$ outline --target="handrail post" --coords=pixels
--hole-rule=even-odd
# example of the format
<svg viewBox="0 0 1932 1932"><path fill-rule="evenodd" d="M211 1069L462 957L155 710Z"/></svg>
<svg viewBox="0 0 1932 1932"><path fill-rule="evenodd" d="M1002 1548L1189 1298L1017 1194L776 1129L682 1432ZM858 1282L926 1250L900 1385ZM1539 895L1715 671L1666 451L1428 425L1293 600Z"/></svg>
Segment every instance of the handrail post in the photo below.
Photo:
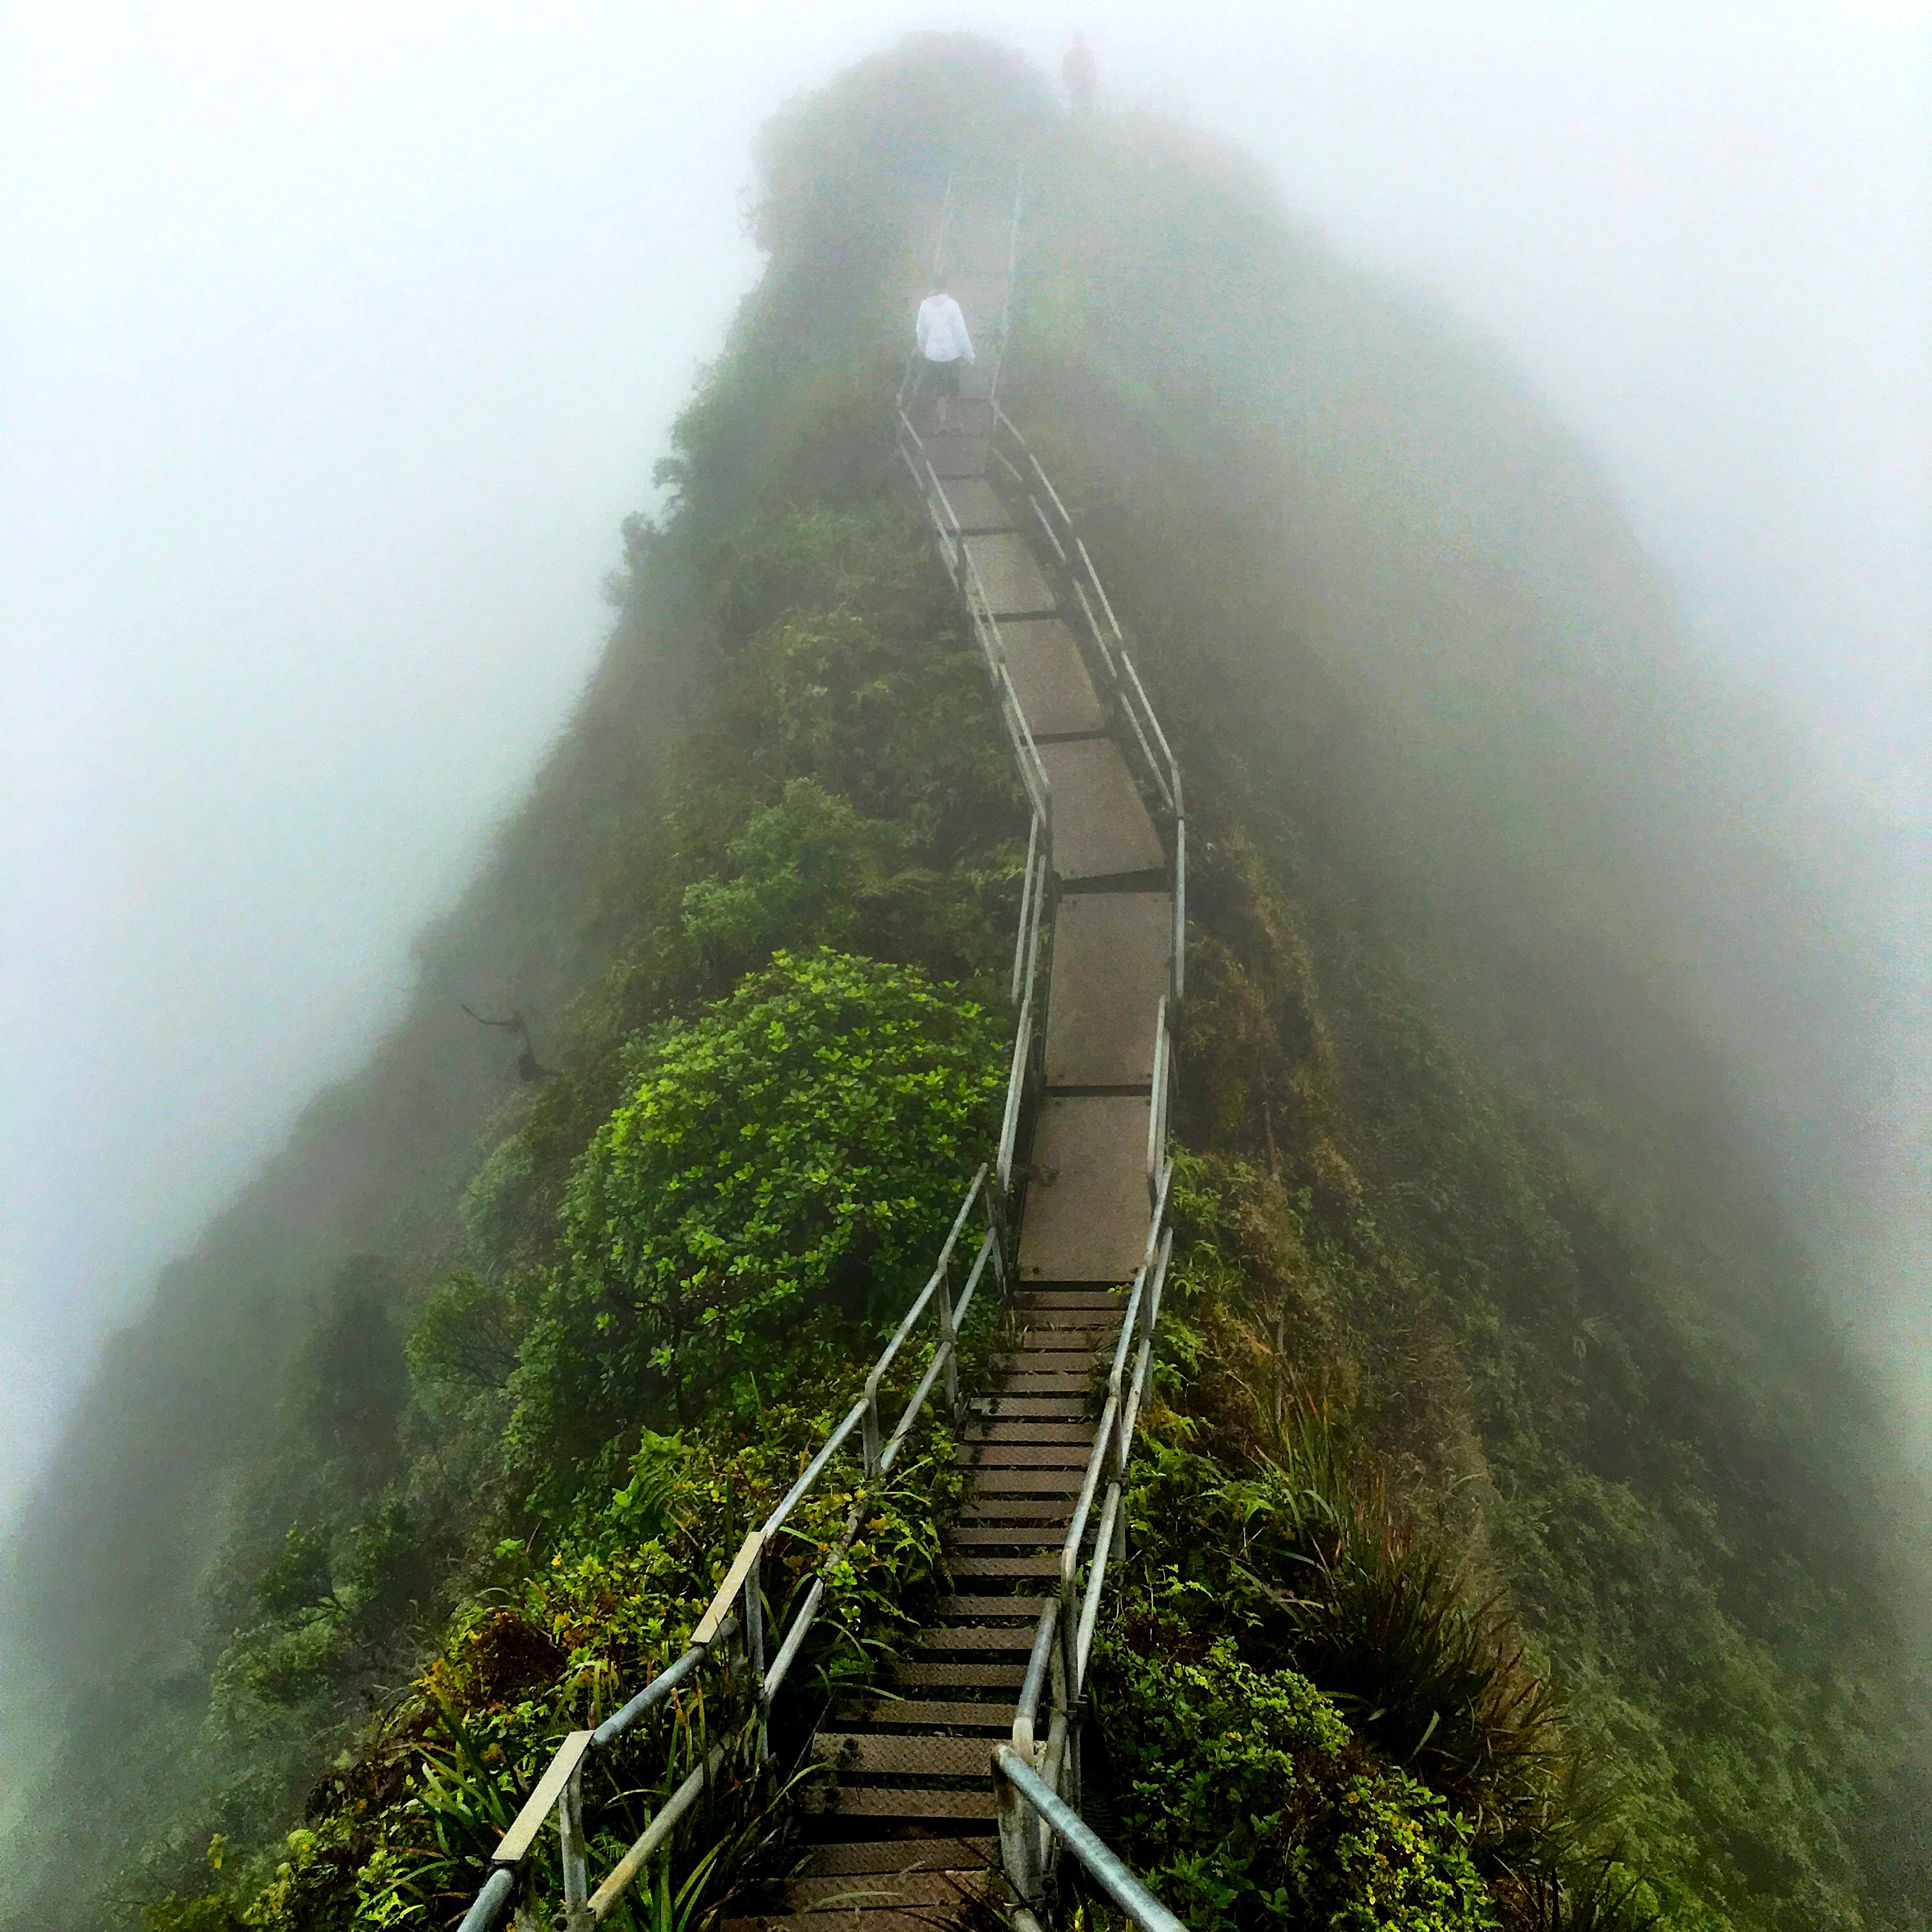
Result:
<svg viewBox="0 0 1932 1932"><path fill-rule="evenodd" d="M752 1737L754 1772L762 1772L769 1756L767 1724L768 1701L763 1688L766 1666L762 1572L763 1551L762 1544L743 1584L742 1620L749 1674L749 1689L753 1703Z"/></svg>
<svg viewBox="0 0 1932 1932"><path fill-rule="evenodd" d="M956 1419L960 1407L961 1394L953 1301L951 1293L950 1263L943 1271L938 1296L939 1348L944 1352L946 1365L945 1372L946 1397L950 1413Z"/></svg>
<svg viewBox="0 0 1932 1932"><path fill-rule="evenodd" d="M1176 820L1173 896L1174 926L1171 965L1172 996L1177 1009L1184 1002L1185 983L1186 820L1184 812Z"/></svg>
<svg viewBox="0 0 1932 1932"><path fill-rule="evenodd" d="M1150 1089L1147 1150L1147 1178L1150 1204L1157 1208L1160 1202L1160 1177L1166 1136L1166 1094L1170 1049L1167 1021L1168 996L1163 993L1158 1004Z"/></svg>
<svg viewBox="0 0 1932 1932"><path fill-rule="evenodd" d="M587 1845L583 1822L582 1787L584 1760L579 1760L558 1799L556 1816L559 1831L562 1886L567 1923L582 1913L588 1897L587 1870Z"/></svg>
<svg viewBox="0 0 1932 1932"><path fill-rule="evenodd" d="M880 1426L878 1402L880 1372L876 1366L868 1376L865 1386L863 1414L862 1423L862 1454L863 1472L868 1482L874 1479L878 1473L881 1450Z"/></svg>
<svg viewBox="0 0 1932 1932"><path fill-rule="evenodd" d="M1012 1781L999 1774L999 1754L1004 1741L995 1741L993 1754L1001 1864L1006 1880L1024 1906L1032 1910L1043 1904L1044 1885L1036 1832L1030 1808Z"/></svg>

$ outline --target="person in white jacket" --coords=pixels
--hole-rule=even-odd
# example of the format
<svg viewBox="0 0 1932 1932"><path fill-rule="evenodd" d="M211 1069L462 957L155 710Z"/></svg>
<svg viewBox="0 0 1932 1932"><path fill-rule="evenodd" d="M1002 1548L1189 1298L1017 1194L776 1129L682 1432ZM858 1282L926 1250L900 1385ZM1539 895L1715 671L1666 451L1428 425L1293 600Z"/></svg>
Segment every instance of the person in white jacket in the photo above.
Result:
<svg viewBox="0 0 1932 1932"><path fill-rule="evenodd" d="M921 360L918 393L934 398L934 430L943 434L950 426L951 402L958 396L960 366L977 359L964 315L957 300L947 291L944 278L934 278L932 291L921 303L916 316L916 337Z"/></svg>

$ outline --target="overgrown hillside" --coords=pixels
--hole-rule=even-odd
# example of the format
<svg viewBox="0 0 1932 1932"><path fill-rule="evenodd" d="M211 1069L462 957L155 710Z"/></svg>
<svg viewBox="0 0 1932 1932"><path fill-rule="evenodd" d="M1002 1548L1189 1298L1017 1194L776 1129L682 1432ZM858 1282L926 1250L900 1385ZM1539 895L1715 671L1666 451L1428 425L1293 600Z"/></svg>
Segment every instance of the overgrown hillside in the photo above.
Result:
<svg viewBox="0 0 1932 1932"><path fill-rule="evenodd" d="M1493 358L1329 256L1240 161L1158 123L1058 124L1038 77L970 38L922 37L784 111L760 146L756 229L770 264L677 430L664 516L627 524L609 650L544 770L456 913L424 937L411 1010L364 1072L328 1095L112 1349L35 1500L7 1586L8 1922L62 1928L446 1924L549 1739L617 1700L680 1645L742 1525L788 1479L988 1144L1007 1040L1003 985L1024 824L969 640L893 483L890 428L905 308L938 187L960 153L1028 154L1030 196L1008 399L1074 502L1175 733L1199 828L1179 1130L1186 1182L1166 1377L1137 1477L1135 1560L1103 1649L1094 1814L1194 1924L1581 1925L1902 1928L1932 1919L1924 1669L1895 1622L1878 1532L1890 1476L1828 1320L1829 1206L1857 1166L1868 991L1835 935L1858 912L1826 818L1770 725L1700 671L1588 461ZM821 1688L864 1670L932 1586L944 1442L897 1482L808 1675ZM528 1084L462 1004L530 1015L550 1078ZM630 1766L641 1792L692 1740L651 1732Z"/></svg>

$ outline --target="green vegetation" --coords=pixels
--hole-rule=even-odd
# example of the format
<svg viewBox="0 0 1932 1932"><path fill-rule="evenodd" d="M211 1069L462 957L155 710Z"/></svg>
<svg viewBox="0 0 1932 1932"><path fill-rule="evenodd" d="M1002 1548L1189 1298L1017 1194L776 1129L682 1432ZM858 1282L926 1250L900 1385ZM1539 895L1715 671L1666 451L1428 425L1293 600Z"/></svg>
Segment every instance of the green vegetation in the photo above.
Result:
<svg viewBox="0 0 1932 1932"><path fill-rule="evenodd" d="M1244 167L1170 128L1130 119L1054 130L1037 78L974 41L925 37L784 111L763 141L756 227L772 263L676 433L663 518L627 523L610 650L554 757L461 908L424 938L414 1006L364 1073L327 1096L108 1360L17 1546L5 1606L12 1696L46 1748L10 1780L9 1907L52 1932L444 1924L557 1736L607 1713L682 1646L735 1546L850 1396L853 1361L903 1306L992 1133L1022 819L974 652L892 484L888 421L914 224L960 147L1036 139L1028 284L1008 393L1071 494L1190 776L1192 936L1181 1047L1180 1236L1119 1600L1101 1635L1087 1782L1092 1814L1201 1932L1288 1921L1338 1928L1902 1932L1930 1918L1927 1687L1885 1588L1879 1446L1821 1315L1813 1216L1862 1100L1864 988L1829 938L1857 909L1810 861L1818 814L1777 738L1688 662L1656 584L1580 455L1491 364L1323 255ZM888 1647L932 1589L951 1459L939 1433L878 1502L782 1727ZM724 1722L710 1694L667 1706L600 1772L592 1814L607 1857ZM771 1823L724 1780L640 1920L700 1924ZM555 1019L556 1079L513 1090L457 1006L496 999ZM827 1551L853 1495L847 1470L794 1521L772 1583L778 1606Z"/></svg>

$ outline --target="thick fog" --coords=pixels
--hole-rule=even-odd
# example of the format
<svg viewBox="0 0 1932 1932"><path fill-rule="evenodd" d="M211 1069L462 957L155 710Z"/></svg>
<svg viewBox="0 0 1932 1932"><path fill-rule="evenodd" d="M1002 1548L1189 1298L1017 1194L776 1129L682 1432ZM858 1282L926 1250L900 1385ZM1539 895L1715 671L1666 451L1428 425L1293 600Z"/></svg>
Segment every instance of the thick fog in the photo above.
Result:
<svg viewBox="0 0 1932 1932"><path fill-rule="evenodd" d="M1676 578L1690 635L1797 722L1832 784L1893 825L1900 878L1924 876L1932 398L1932 26L1919 7L1699 4L1115 6L1083 18L1000 1L964 16L853 0L815 6L95 4L73 1L0 14L0 545L5 732L0 954L8 1045L0 1144L0 1355L8 1366L0 1506L15 1499L99 1343L325 1080L348 1070L397 1008L414 930L451 895L559 723L601 640L599 584L681 400L757 266L739 216L754 130L784 97L913 26L976 26L1052 62L1076 26L1095 40L1109 98L1226 131L1267 159L1297 205L1342 248L1502 346L1598 450L1638 529ZM1870 1250L1886 1333L1922 1340L1900 1205L1927 1162L1922 1110ZM1900 982L1900 1067L1925 1067L1923 982Z"/></svg>

